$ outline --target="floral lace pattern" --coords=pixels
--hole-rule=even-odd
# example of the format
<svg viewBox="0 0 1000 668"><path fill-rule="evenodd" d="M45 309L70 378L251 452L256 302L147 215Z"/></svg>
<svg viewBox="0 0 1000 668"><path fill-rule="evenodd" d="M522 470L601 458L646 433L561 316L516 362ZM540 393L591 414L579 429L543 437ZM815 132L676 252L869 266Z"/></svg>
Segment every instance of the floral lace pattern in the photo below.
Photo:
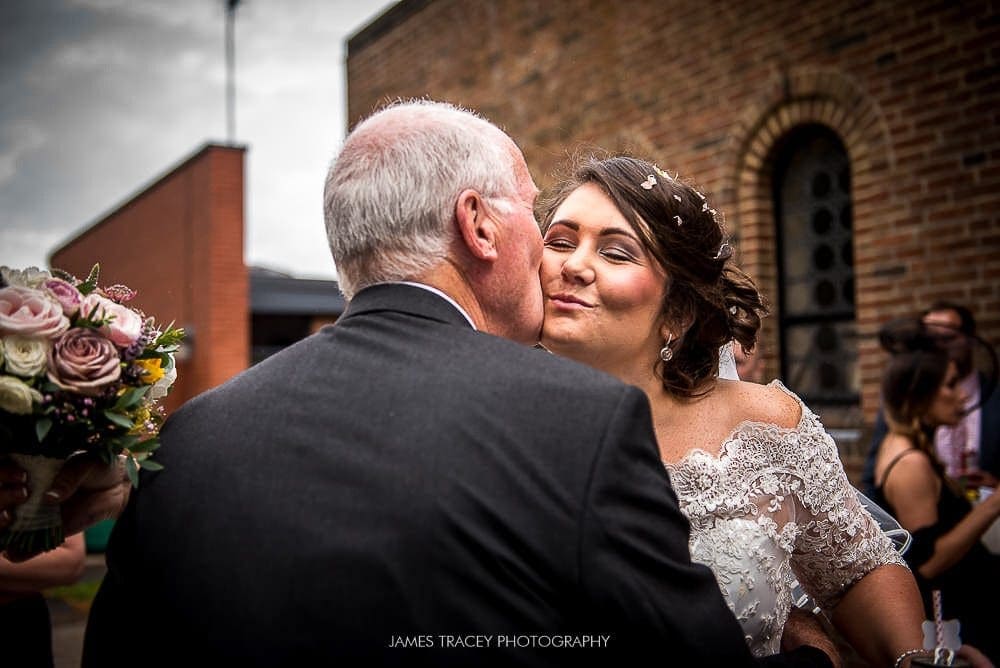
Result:
<svg viewBox="0 0 1000 668"><path fill-rule="evenodd" d="M802 413L797 427L789 429L761 422L741 422L721 446L717 456L697 448L675 464L665 464L682 510L691 523L690 547L693 559L712 568L730 608L740 621L750 649L757 657L779 652L781 634L792 604L793 579L826 610L832 607L847 588L875 568L887 564L905 564L869 513L863 508L847 478L835 444L814 413L777 380L771 383L798 400Z"/></svg>

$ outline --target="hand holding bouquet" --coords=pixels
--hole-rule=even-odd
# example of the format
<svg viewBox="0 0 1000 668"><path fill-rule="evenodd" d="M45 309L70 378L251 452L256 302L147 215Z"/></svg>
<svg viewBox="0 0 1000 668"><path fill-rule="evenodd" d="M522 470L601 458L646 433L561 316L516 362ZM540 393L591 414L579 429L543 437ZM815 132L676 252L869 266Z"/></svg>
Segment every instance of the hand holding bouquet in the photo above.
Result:
<svg viewBox="0 0 1000 668"><path fill-rule="evenodd" d="M21 271L0 266L0 457L7 455L30 474L31 496L18 510L13 525L0 534L0 550L13 546L27 552L53 548L63 542L58 508L43 505L40 499L68 456L79 451L96 452L109 462L123 454L132 485L138 485L138 468L154 470L162 468L148 457L160 445L157 436L162 419L158 401L167 394L176 377L174 354L183 337L183 330L157 326L154 319L126 305L136 294L125 286L98 288L99 268L96 264L84 282L66 274L31 268Z"/></svg>

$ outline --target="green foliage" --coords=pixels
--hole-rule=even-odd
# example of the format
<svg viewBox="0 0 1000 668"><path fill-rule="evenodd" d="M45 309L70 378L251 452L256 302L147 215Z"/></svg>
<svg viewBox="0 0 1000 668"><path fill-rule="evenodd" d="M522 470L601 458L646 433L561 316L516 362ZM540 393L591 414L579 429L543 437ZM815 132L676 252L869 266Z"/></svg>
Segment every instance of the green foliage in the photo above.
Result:
<svg viewBox="0 0 1000 668"><path fill-rule="evenodd" d="M172 321L160 334L157 338L149 347L155 350L162 351L171 352L177 348L183 340L185 336L184 328L175 328Z"/></svg>
<svg viewBox="0 0 1000 668"><path fill-rule="evenodd" d="M110 410L106 410L102 412L108 420L114 424L127 429L132 429L134 425L133 420L126 415Z"/></svg>
<svg viewBox="0 0 1000 668"><path fill-rule="evenodd" d="M138 463L134 457L127 456L125 459L125 464L126 472L133 488L137 488L139 484L138 471Z"/></svg>
<svg viewBox="0 0 1000 668"><path fill-rule="evenodd" d="M124 392L118 399L111 410L116 411L125 411L135 407L142 403L143 398L150 388L150 386L147 385L138 387L131 387Z"/></svg>
<svg viewBox="0 0 1000 668"><path fill-rule="evenodd" d="M53 422L49 417L42 417L37 420L35 424L35 432L39 443L42 443L47 435L52 426Z"/></svg>
<svg viewBox="0 0 1000 668"><path fill-rule="evenodd" d="M98 280L99 280L100 267L99 263L95 263L91 269L87 279L83 282L76 286L79 292L85 296L97 289Z"/></svg>

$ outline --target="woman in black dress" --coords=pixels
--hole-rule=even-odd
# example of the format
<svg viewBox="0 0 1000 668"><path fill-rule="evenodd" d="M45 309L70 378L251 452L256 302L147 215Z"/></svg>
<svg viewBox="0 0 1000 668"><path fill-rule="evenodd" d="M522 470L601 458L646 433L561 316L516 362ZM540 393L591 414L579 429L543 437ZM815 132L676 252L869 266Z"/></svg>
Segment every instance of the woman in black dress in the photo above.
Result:
<svg viewBox="0 0 1000 668"><path fill-rule="evenodd" d="M1000 661L1000 636L997 632L997 607L1000 602L1000 556L987 552L980 538L1000 515L1000 494L990 494L973 506L955 482L947 477L933 449L933 432L938 425L954 425L962 418L966 397L957 384L958 370L946 351L920 323L896 323L880 331L881 344L892 355L882 382L882 397L890 430L880 445L875 467L876 501L895 515L902 526L913 534L913 543L905 557L916 576L928 617L932 618L931 591L940 589L944 619L960 619L962 641L981 649L994 663Z"/></svg>

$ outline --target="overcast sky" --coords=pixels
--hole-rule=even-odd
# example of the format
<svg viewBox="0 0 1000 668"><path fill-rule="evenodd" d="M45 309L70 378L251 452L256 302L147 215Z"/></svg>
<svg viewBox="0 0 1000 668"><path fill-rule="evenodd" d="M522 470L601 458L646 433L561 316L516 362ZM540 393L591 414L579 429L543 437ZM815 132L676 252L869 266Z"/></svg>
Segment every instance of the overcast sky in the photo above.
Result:
<svg viewBox="0 0 1000 668"><path fill-rule="evenodd" d="M50 252L207 143L226 140L224 28L225 0L0 0L0 264L16 267L45 266ZM246 262L305 277L327 278L335 276L323 233L321 195L324 173L345 132L345 39L394 4L396 0L243 0L236 12L236 143L246 144Z"/></svg>

